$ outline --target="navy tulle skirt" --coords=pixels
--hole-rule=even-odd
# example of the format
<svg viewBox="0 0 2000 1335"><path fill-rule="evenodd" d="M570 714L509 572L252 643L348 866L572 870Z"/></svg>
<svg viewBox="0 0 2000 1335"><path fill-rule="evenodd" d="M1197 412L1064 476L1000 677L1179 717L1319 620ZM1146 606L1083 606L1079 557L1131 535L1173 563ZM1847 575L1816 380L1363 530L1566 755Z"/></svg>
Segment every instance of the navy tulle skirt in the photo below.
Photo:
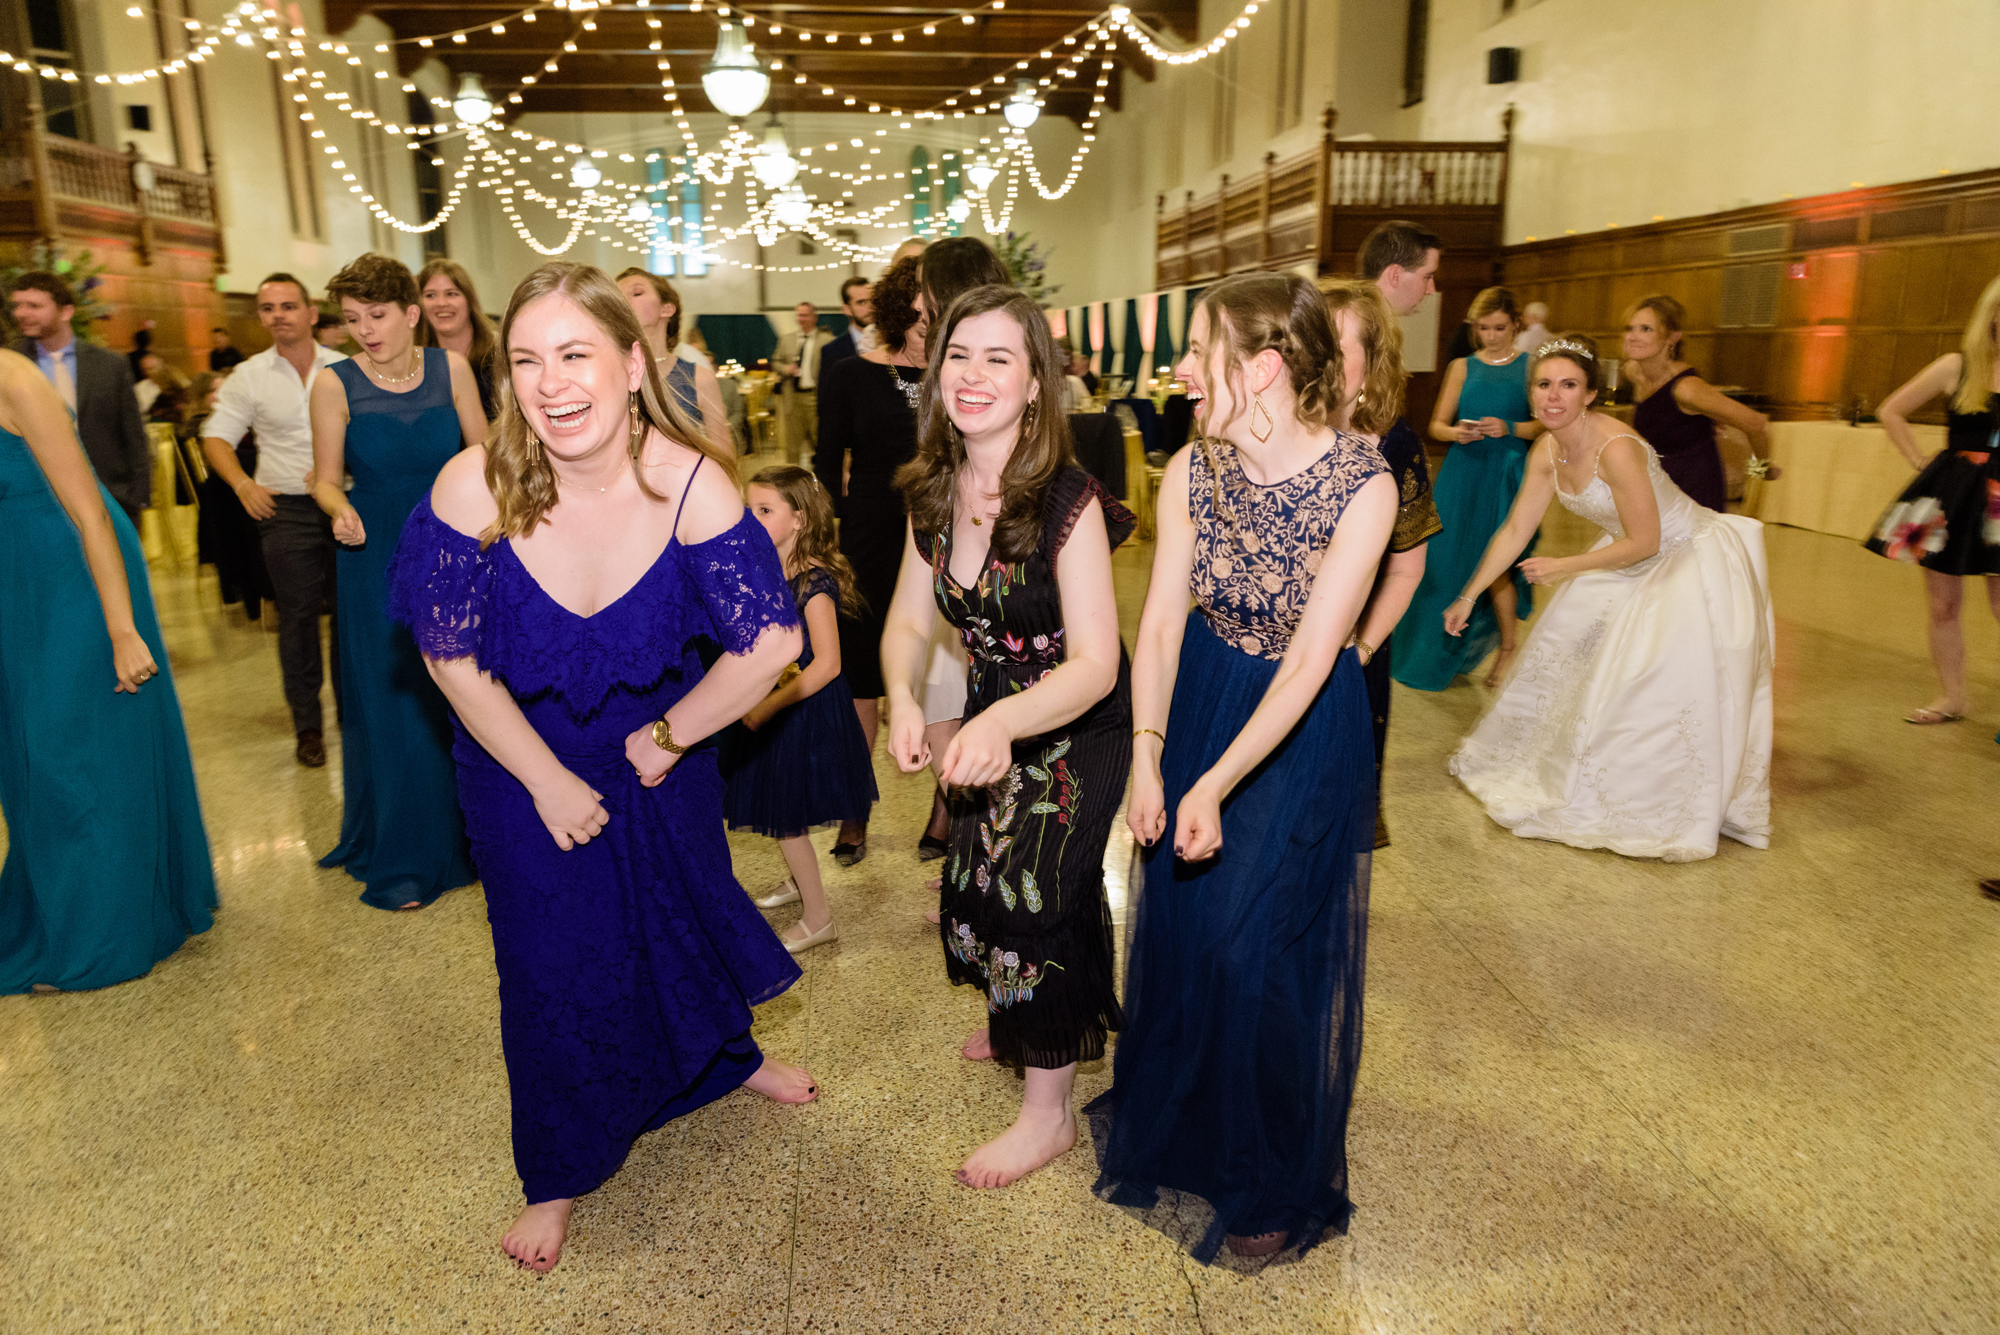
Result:
<svg viewBox="0 0 2000 1335"><path fill-rule="evenodd" d="M846 821L866 822L878 792L865 739L846 679L837 675L828 685L776 715L755 732L735 724L725 734L722 760L727 782L723 814L729 827L783 839L798 836L820 827Z"/></svg>
<svg viewBox="0 0 2000 1335"><path fill-rule="evenodd" d="M1214 1263L1226 1236L1286 1232L1283 1251L1256 1259L1219 1255L1232 1268L1253 1269L1296 1258L1349 1220L1345 1130L1360 1053L1368 886L1375 806L1373 737L1361 666L1350 649L1295 730L1222 807L1223 847L1213 860L1192 866L1175 860L1171 831L1144 855L1142 884L1134 884L1125 1006L1129 1024L1116 1046L1113 1088L1088 1107L1101 1171L1095 1192L1178 1241L1198 1262ZM1196 611L1185 632L1163 764L1167 816L1249 720L1278 666L1219 641Z"/></svg>

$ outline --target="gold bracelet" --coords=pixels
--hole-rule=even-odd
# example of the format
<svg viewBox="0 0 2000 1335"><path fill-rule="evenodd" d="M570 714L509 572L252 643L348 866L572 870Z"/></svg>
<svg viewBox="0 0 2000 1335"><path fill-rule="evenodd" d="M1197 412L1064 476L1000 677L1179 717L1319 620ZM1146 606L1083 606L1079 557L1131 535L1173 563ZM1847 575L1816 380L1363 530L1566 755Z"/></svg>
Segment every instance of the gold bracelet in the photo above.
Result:
<svg viewBox="0 0 2000 1335"><path fill-rule="evenodd" d="M1370 662L1375 651L1374 646L1358 639L1354 641L1354 646L1357 650L1360 663L1365 666Z"/></svg>
<svg viewBox="0 0 2000 1335"><path fill-rule="evenodd" d="M1135 741L1140 737L1146 735L1151 735L1157 738L1164 744L1165 739L1163 733L1157 730L1146 728L1142 728L1134 731L1132 735Z"/></svg>
<svg viewBox="0 0 2000 1335"><path fill-rule="evenodd" d="M669 721L664 716L652 724L652 738L656 745L668 753L675 755L685 754L691 747L684 745L680 745L675 742Z"/></svg>

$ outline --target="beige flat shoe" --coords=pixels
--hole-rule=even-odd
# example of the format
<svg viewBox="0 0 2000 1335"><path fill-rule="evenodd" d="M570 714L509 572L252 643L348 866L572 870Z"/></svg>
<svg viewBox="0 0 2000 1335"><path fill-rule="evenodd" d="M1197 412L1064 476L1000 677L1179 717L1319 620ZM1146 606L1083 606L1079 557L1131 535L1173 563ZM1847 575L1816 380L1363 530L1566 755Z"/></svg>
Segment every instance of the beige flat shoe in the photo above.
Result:
<svg viewBox="0 0 2000 1335"><path fill-rule="evenodd" d="M830 919L825 927L802 938L795 940L786 935L780 938L789 953L796 955L821 945L833 943L838 940L837 925Z"/></svg>
<svg viewBox="0 0 2000 1335"><path fill-rule="evenodd" d="M771 909L798 902L800 898L800 893L793 878L787 877L776 891L767 896L753 901L759 909Z"/></svg>

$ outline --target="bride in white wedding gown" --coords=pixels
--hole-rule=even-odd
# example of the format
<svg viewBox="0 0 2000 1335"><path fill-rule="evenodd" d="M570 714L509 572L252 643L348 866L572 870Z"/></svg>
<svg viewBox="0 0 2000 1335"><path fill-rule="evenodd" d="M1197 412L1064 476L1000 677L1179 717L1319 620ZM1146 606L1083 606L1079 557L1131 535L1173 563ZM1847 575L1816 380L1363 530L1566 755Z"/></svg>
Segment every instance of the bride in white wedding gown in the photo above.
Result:
<svg viewBox="0 0 2000 1335"><path fill-rule="evenodd" d="M1542 613L1494 705L1450 760L1450 768L1498 823L1521 835L1675 862L1713 857L1720 833L1759 849L1768 846L1774 633L1760 523L1697 505L1665 474L1652 448L1613 419L1589 412L1600 383L1595 345L1582 335L1566 335L1538 349L1529 371L1531 408L1550 433L1535 451L1515 504L1460 598L1444 614L1447 633L1462 631L1476 596L1515 562L1554 499L1606 532L1602 539L1578 557L1529 559L1520 568L1534 584L1562 584Z"/></svg>

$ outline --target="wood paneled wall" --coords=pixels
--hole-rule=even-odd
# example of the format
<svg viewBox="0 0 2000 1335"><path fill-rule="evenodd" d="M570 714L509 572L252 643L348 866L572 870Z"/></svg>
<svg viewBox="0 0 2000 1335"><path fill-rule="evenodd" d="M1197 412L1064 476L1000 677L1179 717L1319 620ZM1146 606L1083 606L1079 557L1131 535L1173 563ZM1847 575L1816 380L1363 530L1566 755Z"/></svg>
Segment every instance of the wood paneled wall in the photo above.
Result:
<svg viewBox="0 0 2000 1335"><path fill-rule="evenodd" d="M1541 240L1503 249L1498 260L1501 278L1523 304L1539 299L1551 307L1550 329L1586 331L1615 356L1628 304L1659 291L1680 299L1688 314L1683 356L1714 384L1748 389L1775 418L1837 417L1868 410L1939 354L1956 349L1980 291L2000 272L2000 169L1846 192L1637 227ZM1446 296L1446 321L1464 312L1459 292Z"/></svg>

